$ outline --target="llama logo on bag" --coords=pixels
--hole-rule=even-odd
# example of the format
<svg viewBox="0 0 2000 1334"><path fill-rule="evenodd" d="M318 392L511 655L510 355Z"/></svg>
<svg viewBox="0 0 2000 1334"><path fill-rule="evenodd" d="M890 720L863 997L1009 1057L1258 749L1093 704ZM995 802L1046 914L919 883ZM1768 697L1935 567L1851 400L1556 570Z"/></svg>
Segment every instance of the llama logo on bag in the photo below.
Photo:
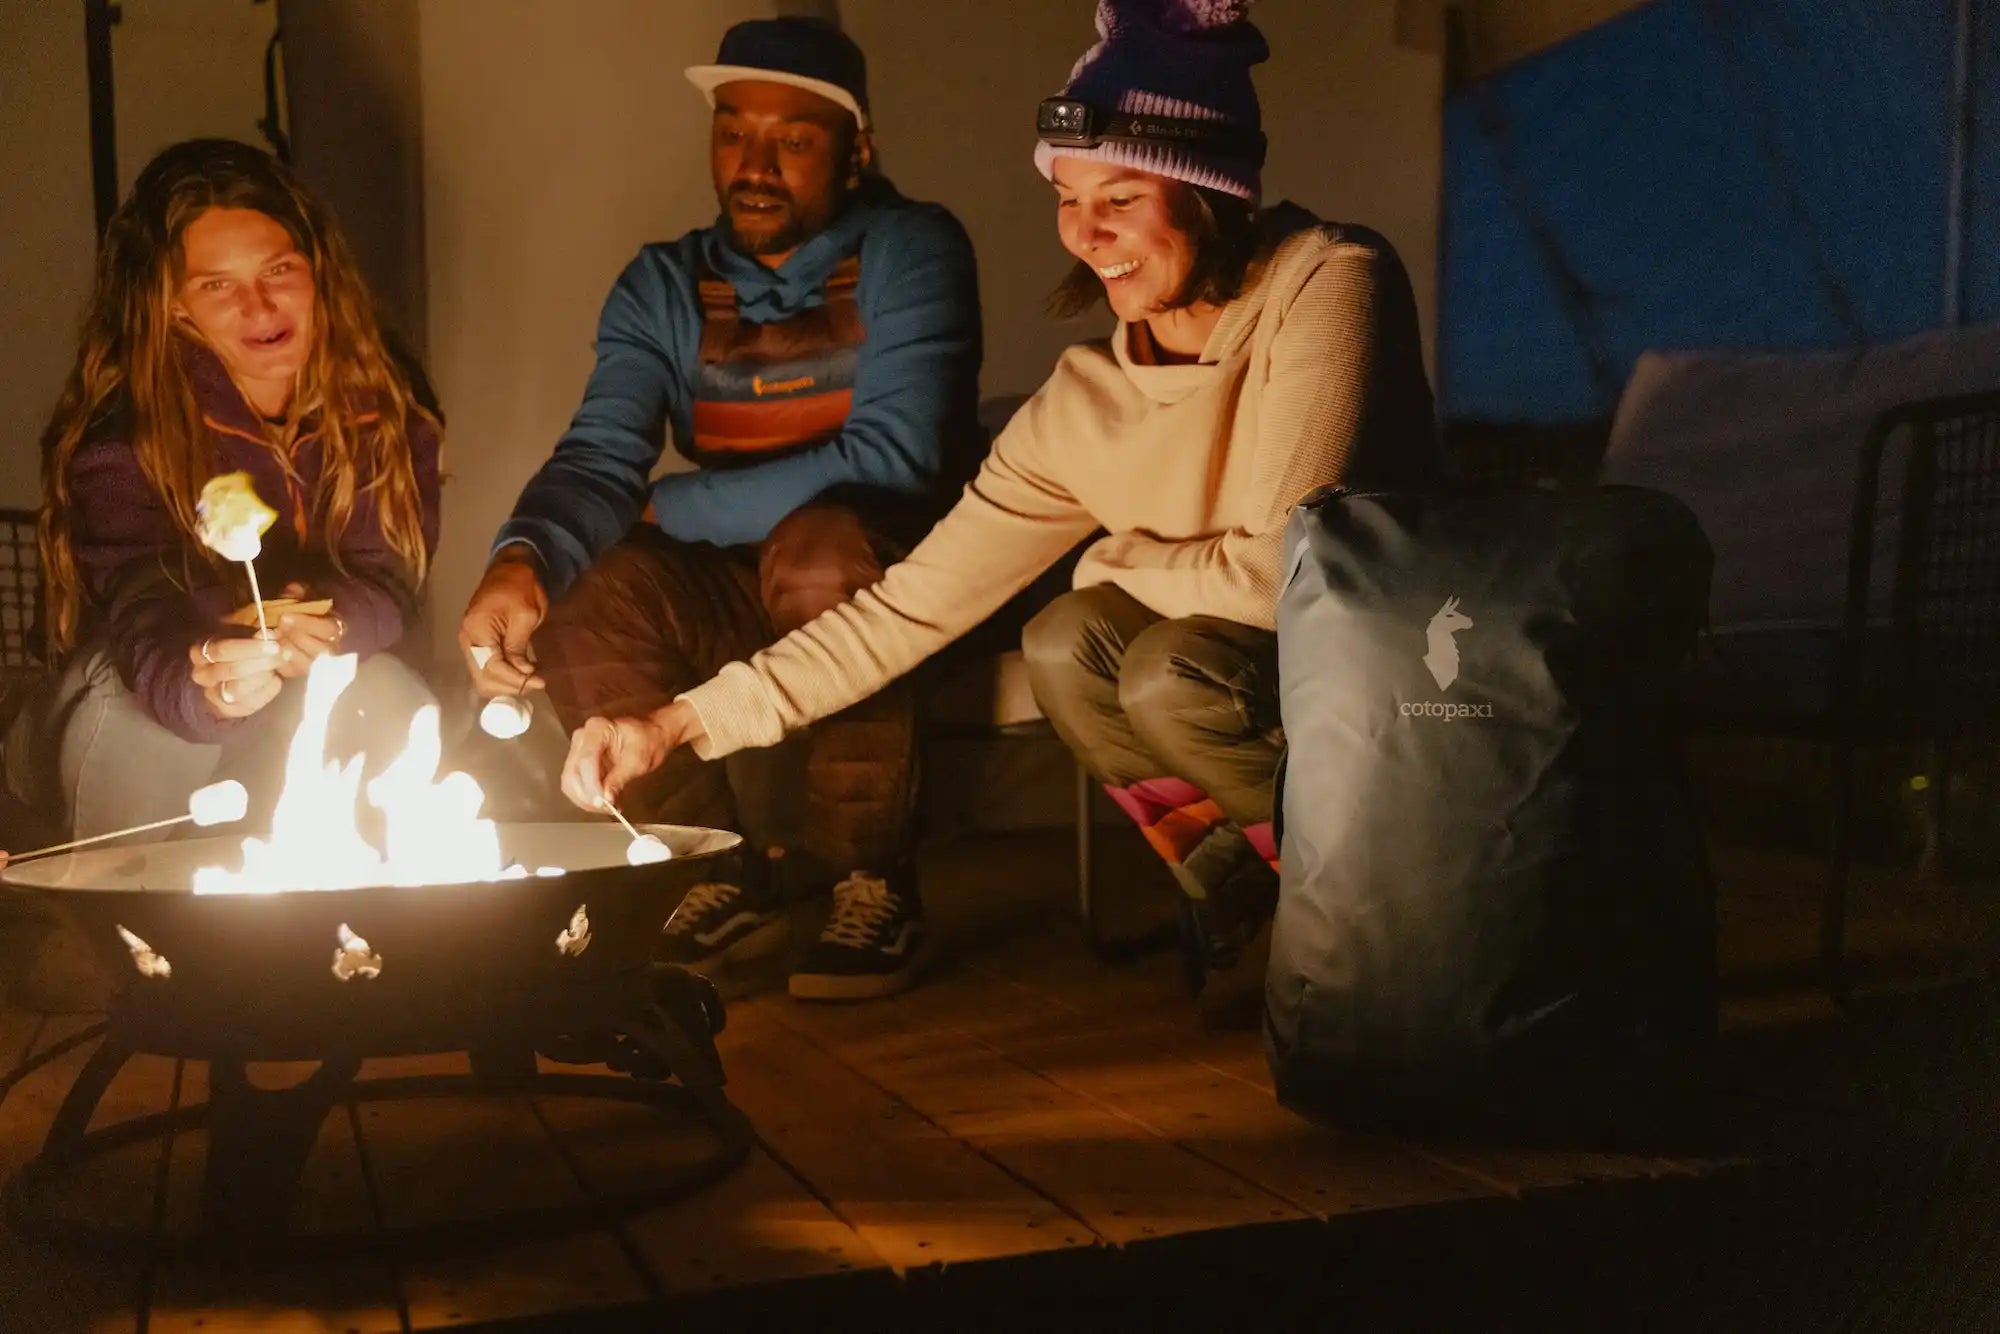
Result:
<svg viewBox="0 0 2000 1334"><path fill-rule="evenodd" d="M1474 621L1459 609L1459 599L1454 594L1431 617L1425 629L1427 648L1421 660L1442 692L1448 691L1459 679L1461 667L1459 649L1454 636L1474 626ZM1454 722L1467 719L1492 720L1497 716L1492 701L1430 699L1418 701L1402 700L1398 706L1399 716Z"/></svg>
<svg viewBox="0 0 2000 1334"><path fill-rule="evenodd" d="M1457 596L1451 596L1431 618L1425 630L1427 650L1422 659L1441 691L1448 689L1458 678L1460 667L1459 651L1453 635L1472 627L1475 623L1459 609Z"/></svg>

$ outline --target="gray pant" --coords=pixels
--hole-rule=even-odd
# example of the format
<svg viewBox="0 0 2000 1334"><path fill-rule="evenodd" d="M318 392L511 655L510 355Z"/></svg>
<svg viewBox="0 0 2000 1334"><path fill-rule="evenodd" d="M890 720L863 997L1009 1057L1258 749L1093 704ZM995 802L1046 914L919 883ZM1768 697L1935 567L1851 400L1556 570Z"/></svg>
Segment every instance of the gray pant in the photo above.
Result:
<svg viewBox="0 0 2000 1334"><path fill-rule="evenodd" d="M80 653L41 698L29 704L6 735L5 776L10 791L81 838L183 814L189 792L225 777L242 781L252 796L246 830L266 822L281 783L284 755L301 715L304 679L287 681L275 700L250 718L225 745L190 742L155 721L119 678L106 656ZM339 702L329 734L329 752L339 757L366 751L371 774L402 749L412 714L435 700L421 678L393 655L381 652L366 660Z"/></svg>
<svg viewBox="0 0 2000 1334"><path fill-rule="evenodd" d="M1276 770L1284 745L1278 714L1276 635L1215 616L1164 619L1115 586L1101 584L1057 598L1025 627L1022 644L1036 701L1062 739L1140 828L1192 898L1207 899L1238 885L1255 901L1274 893L1277 852L1271 837Z"/></svg>

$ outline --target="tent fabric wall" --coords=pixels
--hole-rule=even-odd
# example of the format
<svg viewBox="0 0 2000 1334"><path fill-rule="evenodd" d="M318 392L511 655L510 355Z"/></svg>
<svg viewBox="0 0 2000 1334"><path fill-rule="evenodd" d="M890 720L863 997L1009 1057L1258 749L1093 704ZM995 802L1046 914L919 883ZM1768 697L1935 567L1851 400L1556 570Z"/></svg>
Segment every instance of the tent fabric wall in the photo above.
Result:
<svg viewBox="0 0 2000 1334"><path fill-rule="evenodd" d="M1674 495L1694 512L1712 545L1715 563L1701 702L1710 715L1746 718L1810 717L1833 705L1835 646L1845 610L1849 530L1856 492L1855 459L1873 421L1897 403L1976 392L2000 384L2000 323L1926 332L1861 351L1647 353L1639 358L1611 429L1600 472L1603 481L1651 487ZM1893 441L1877 498L1871 614L1886 614L1900 520L1900 441Z"/></svg>
<svg viewBox="0 0 2000 1334"><path fill-rule="evenodd" d="M1639 354L1650 348L1807 349L1882 343L1937 326L1943 321L1955 6L1931 0L1654 0L1455 93L1446 102L1439 359L1442 410L1449 419L1548 423L1608 418ZM2000 317L2000 139L1976 128L2000 123L2000 87L1983 72L2000 68L2000 0L1972 0L1974 118L1967 168L1962 318L1968 323Z"/></svg>

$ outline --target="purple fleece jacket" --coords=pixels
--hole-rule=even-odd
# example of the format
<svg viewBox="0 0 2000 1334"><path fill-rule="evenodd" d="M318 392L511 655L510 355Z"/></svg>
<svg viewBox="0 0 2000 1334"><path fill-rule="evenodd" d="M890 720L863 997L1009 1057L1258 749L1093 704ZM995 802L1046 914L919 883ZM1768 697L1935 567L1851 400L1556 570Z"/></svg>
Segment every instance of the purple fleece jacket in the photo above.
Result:
<svg viewBox="0 0 2000 1334"><path fill-rule="evenodd" d="M81 444L68 466L73 539L83 598L80 644L107 650L122 680L157 721L191 742L225 742L248 721L217 719L191 680L189 648L219 630L220 618L248 599L241 566L218 567L184 537L144 473L121 425L113 419ZM371 478L358 478L356 503L344 531L330 544L316 503L324 457L317 415L303 422L290 456L291 478L256 414L212 351L190 342L182 345L183 361L212 441L215 474L245 470L278 517L264 537L256 573L267 598L294 580L307 586L313 597L329 597L347 629L341 649L367 656L397 643L415 613L417 595L364 490ZM439 520L438 431L429 419L413 411L406 423L420 498L425 549L435 553ZM337 545L339 565L328 554Z"/></svg>

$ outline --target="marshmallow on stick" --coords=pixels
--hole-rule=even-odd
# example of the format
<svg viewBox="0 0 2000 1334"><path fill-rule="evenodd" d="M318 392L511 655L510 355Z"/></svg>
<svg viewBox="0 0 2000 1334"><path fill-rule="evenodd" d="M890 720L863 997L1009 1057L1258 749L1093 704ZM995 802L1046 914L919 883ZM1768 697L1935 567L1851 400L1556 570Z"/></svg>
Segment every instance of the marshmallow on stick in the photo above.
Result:
<svg viewBox="0 0 2000 1334"><path fill-rule="evenodd" d="M671 849L657 835L640 832L608 798L599 796L599 805L613 815L632 837L632 842L628 845L627 860L629 865L636 866L656 863L672 859Z"/></svg>
<svg viewBox="0 0 2000 1334"><path fill-rule="evenodd" d="M277 518L277 513L261 500L247 471L219 475L204 485L197 507L197 532L203 543L229 560L241 561L246 567L256 610L260 637L270 637L254 563L261 550L261 537Z"/></svg>
<svg viewBox="0 0 2000 1334"><path fill-rule="evenodd" d="M503 695L489 699L481 711L479 720L482 728L487 734L498 739L512 739L525 733L531 724L533 714L532 705L519 695ZM469 651L476 669L483 670L496 651L491 645L473 645Z"/></svg>
<svg viewBox="0 0 2000 1334"><path fill-rule="evenodd" d="M46 856L110 840L190 822L202 827L230 824L243 819L247 811L247 790L237 780L224 780L195 790L190 794L187 814L56 844L11 856L6 865L13 866Z"/></svg>
<svg viewBox="0 0 2000 1334"><path fill-rule="evenodd" d="M671 849L654 834L644 833L635 838L628 847L627 854L628 864L635 866L661 862L671 859Z"/></svg>

